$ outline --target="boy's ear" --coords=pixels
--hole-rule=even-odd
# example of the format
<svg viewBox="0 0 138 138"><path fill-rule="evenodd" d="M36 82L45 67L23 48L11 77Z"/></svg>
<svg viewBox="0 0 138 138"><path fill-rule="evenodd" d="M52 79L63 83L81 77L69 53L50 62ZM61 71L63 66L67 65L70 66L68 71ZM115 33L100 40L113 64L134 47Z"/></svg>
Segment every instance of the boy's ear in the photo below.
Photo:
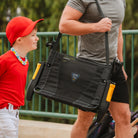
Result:
<svg viewBox="0 0 138 138"><path fill-rule="evenodd" d="M17 41L15 42L20 44L22 42L22 38L20 37L19 37L15 40Z"/></svg>

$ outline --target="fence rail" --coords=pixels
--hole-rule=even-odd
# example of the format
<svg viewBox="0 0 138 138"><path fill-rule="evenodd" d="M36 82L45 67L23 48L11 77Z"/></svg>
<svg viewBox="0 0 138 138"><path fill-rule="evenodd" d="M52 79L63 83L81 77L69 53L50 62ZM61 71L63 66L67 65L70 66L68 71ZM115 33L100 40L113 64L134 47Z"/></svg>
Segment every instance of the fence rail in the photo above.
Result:
<svg viewBox="0 0 138 138"><path fill-rule="evenodd" d="M22 115L26 115L42 117L49 117L71 119L76 119L77 115L77 109L71 106L60 103L53 100L48 99L36 94L35 93L31 102L29 102L25 100L25 106L23 106L20 110L20 114ZM129 84L131 96L130 102L131 110L133 111L135 107L135 99L134 100L135 94L138 90L136 89L135 91L134 86L135 86L134 77L135 70L134 65L134 60L136 60L134 57L136 51L134 49L137 45L136 46L138 39L138 30L123 30L124 45L123 52L123 56L125 64L124 66L125 68L126 69L130 71L130 79ZM39 38L39 40L38 49L29 53L27 56L30 64L28 73L26 89L32 77L36 67L36 64L40 61L46 61L48 58L49 48L45 46L48 41L50 41L55 40L58 34L58 32L38 32L37 34ZM71 36L64 34L60 42L59 51L62 52L66 53L68 55L76 56L77 50L77 37L75 36ZM5 32L1 32L0 35L0 54L2 54L6 52L6 51L10 49L10 44L7 39L6 36ZM130 51L131 58L129 60L127 51ZM131 67L128 67L128 66L130 62Z"/></svg>

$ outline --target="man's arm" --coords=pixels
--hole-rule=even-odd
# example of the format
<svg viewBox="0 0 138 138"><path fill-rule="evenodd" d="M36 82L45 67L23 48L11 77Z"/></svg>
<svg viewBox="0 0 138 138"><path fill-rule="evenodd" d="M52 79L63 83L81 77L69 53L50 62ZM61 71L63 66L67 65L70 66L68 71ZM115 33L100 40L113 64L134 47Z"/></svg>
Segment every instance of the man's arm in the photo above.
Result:
<svg viewBox="0 0 138 138"><path fill-rule="evenodd" d="M118 59L121 61L119 62L123 62L123 42L122 29L122 23L119 28L118 41L118 50L117 48Z"/></svg>
<svg viewBox="0 0 138 138"><path fill-rule="evenodd" d="M119 28L118 41L118 50L117 48L118 59L121 61L119 62L123 62L123 41L122 28L122 23ZM124 69L124 65L122 68L126 81L127 79L127 75Z"/></svg>
<svg viewBox="0 0 138 138"><path fill-rule="evenodd" d="M63 11L60 21L59 25L59 29L61 33L65 33L71 35L83 35L96 32L103 32L110 31L111 29L112 23L110 19L108 18L104 18L99 21L100 22L94 23L83 23L79 21L80 18L83 14L79 11L69 6L66 6Z"/></svg>

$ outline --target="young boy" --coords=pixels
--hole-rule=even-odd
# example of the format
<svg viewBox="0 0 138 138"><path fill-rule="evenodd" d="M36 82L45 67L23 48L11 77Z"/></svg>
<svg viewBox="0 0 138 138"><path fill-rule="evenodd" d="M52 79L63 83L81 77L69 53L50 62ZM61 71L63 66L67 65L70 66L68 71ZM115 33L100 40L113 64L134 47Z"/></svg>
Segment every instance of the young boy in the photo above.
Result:
<svg viewBox="0 0 138 138"><path fill-rule="evenodd" d="M6 28L6 35L9 41L11 46L11 50L0 56L0 138L18 138L18 130L19 112L19 108L24 105L25 89L26 80L28 68L29 64L26 56L28 52L37 49L37 43L39 39L36 34L37 32L36 24L39 22L44 20L45 19L40 19L34 22L31 19L21 16L12 19L8 24Z"/></svg>

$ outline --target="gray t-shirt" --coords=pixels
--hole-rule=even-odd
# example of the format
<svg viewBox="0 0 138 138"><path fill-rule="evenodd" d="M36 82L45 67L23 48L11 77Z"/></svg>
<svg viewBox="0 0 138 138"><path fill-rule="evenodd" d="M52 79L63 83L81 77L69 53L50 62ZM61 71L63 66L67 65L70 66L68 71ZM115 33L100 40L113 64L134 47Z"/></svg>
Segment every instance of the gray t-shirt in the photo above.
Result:
<svg viewBox="0 0 138 138"><path fill-rule="evenodd" d="M117 51L118 37L119 27L122 22L124 18L125 12L125 7L126 5L125 0L98 0L101 8L104 14L104 16L110 18L112 21L112 26L111 30L108 34L109 46L109 59L111 63L116 56L117 58ZM92 33L90 34L79 36L78 41L78 57L87 58L95 60L103 63L106 61L105 50L105 33ZM98 10L97 11L97 6L95 0L69 0L67 3L67 5L83 13L83 15L80 19L81 22L89 23L93 23L98 22L101 18L101 16Z"/></svg>

